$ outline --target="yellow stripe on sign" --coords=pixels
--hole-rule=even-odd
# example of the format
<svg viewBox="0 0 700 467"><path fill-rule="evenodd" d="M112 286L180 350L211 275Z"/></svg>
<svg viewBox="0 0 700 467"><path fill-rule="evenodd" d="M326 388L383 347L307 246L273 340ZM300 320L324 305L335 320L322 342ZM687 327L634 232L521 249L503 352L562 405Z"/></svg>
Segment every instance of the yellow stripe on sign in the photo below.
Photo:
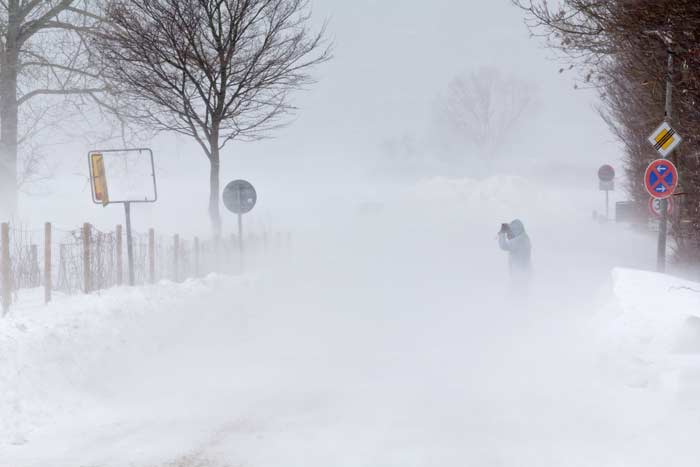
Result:
<svg viewBox="0 0 700 467"><path fill-rule="evenodd" d="M662 145L662 149L666 150L675 142L675 138L674 137L670 137L665 144Z"/></svg>
<svg viewBox="0 0 700 467"><path fill-rule="evenodd" d="M91 159L93 180L93 184L95 199L105 205L109 204L109 196L107 187L106 177L103 154L96 153L91 155Z"/></svg>
<svg viewBox="0 0 700 467"><path fill-rule="evenodd" d="M665 150L669 148L673 143L676 139L672 136L668 137L669 131L665 129L664 129L657 135L655 139L657 143L661 143L663 140L664 142L661 146L662 149Z"/></svg>
<svg viewBox="0 0 700 467"><path fill-rule="evenodd" d="M668 130L664 129L655 137L656 142L658 143L662 141L666 136L668 134Z"/></svg>

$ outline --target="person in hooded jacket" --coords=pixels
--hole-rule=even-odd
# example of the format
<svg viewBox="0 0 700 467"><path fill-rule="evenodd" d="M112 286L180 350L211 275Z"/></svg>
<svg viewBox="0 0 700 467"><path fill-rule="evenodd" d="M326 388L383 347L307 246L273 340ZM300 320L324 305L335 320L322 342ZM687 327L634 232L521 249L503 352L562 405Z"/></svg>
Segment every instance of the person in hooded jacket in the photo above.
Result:
<svg viewBox="0 0 700 467"><path fill-rule="evenodd" d="M511 279L519 284L524 284L529 280L531 272L531 244L530 239L524 228L523 222L517 219L508 224L502 224L501 229L498 235L498 240L500 248L509 253L509 262Z"/></svg>

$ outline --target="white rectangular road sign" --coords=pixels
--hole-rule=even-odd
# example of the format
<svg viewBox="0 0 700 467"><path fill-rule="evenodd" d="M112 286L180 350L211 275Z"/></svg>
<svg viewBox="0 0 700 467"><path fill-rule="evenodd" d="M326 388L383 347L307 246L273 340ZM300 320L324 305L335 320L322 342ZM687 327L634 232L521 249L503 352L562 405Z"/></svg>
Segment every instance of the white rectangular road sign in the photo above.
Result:
<svg viewBox="0 0 700 467"><path fill-rule="evenodd" d="M599 187L600 191L615 191L615 182L613 181L600 181L599 183Z"/></svg>
<svg viewBox="0 0 700 467"><path fill-rule="evenodd" d="M156 202L157 194L155 174L155 166L152 151L147 148L131 149L104 150L90 151L91 175L94 181L97 175L102 175L105 187L109 185L109 195L107 199L108 203L145 202ZM103 190L93 182L93 201L102 204L106 204L100 195ZM101 166L95 166L96 156L100 156Z"/></svg>
<svg viewBox="0 0 700 467"><path fill-rule="evenodd" d="M665 158L675 150L682 141L682 138L667 122L663 122L652 134L648 139L649 143L654 147L661 156Z"/></svg>

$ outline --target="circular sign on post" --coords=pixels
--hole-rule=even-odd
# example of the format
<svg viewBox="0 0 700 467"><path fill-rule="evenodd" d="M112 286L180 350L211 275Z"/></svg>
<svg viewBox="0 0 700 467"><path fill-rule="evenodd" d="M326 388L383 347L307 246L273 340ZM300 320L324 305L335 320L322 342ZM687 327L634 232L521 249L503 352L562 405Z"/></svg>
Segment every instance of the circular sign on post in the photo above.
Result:
<svg viewBox="0 0 700 467"><path fill-rule="evenodd" d="M649 203L649 210L652 215L658 218L662 218L662 210L661 206L662 204L662 200L657 198L650 198ZM671 197L667 199L667 212L670 217L673 213L674 207L674 199Z"/></svg>
<svg viewBox="0 0 700 467"><path fill-rule="evenodd" d="M615 171L611 165L607 165L607 164L600 167L598 171L598 176L600 181L605 182L610 182L614 180L615 176Z"/></svg>
<svg viewBox="0 0 700 467"><path fill-rule="evenodd" d="M236 214L245 214L251 211L257 203L257 194L252 184L244 180L236 180L229 183L225 188L222 196L225 207L230 211Z"/></svg>
<svg viewBox="0 0 700 467"><path fill-rule="evenodd" d="M672 196L678 185L678 172L676 167L671 161L664 159L658 159L651 163L646 170L644 178L645 187L651 196L656 199L665 199Z"/></svg>

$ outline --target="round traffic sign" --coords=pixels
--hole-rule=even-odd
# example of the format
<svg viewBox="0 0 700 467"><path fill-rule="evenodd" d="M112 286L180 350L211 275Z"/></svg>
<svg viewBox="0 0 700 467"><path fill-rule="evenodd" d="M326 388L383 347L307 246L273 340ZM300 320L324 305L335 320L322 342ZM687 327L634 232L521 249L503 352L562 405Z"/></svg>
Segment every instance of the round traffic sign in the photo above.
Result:
<svg viewBox="0 0 700 467"><path fill-rule="evenodd" d="M607 164L600 167L598 171L598 176L600 181L607 182L613 181L615 177L615 172L614 168L610 165Z"/></svg>
<svg viewBox="0 0 700 467"><path fill-rule="evenodd" d="M651 197L649 201L649 210L652 215L660 219L662 215L662 209L661 207L663 200L656 198ZM673 197L669 197L666 201L667 201L667 212L669 216L672 215L674 208L674 201Z"/></svg>
<svg viewBox="0 0 700 467"><path fill-rule="evenodd" d="M236 180L229 183L225 188L222 196L224 204L229 211L238 214L244 214L250 212L254 207L257 201L257 194L252 184L244 180Z"/></svg>
<svg viewBox="0 0 700 467"><path fill-rule="evenodd" d="M664 159L658 159L651 163L648 167L645 173L644 180L645 186L650 195L654 198L659 199L665 199L672 196L678 185L678 172L676 167L671 161Z"/></svg>

